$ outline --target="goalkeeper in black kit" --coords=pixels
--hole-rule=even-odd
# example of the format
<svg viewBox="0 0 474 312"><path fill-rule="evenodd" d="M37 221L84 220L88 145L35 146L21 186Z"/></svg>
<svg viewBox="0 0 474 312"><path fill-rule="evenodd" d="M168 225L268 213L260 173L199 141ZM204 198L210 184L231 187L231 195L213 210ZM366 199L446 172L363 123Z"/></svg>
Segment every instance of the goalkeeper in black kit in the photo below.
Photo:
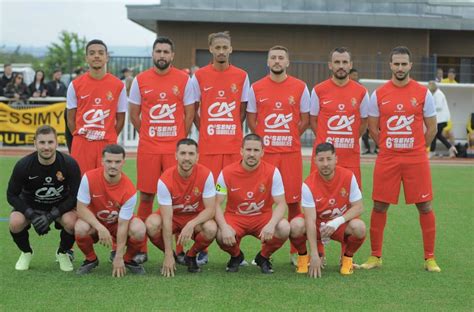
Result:
<svg viewBox="0 0 474 312"><path fill-rule="evenodd" d="M21 254L14 269L22 271L29 269L33 253L29 240L29 230L32 226L39 236L49 233L53 221L56 229L60 230L60 242L56 257L62 271L72 271L73 267L69 253L74 243L74 227L77 217L75 212L77 192L80 184L81 176L79 166L73 158L56 150L58 144L55 128L45 125L36 129L34 144L36 151L20 159L15 166L9 181L7 192L7 199L13 210L9 219L9 230L14 241L20 250Z"/></svg>

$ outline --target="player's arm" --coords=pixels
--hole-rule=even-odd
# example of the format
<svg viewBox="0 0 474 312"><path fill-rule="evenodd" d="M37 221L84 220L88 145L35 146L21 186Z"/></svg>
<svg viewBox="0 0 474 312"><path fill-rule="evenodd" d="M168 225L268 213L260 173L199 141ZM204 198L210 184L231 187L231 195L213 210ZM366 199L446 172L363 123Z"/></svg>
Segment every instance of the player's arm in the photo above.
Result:
<svg viewBox="0 0 474 312"><path fill-rule="evenodd" d="M76 128L76 114L77 108L71 109L68 108L66 114L67 112L67 124L69 129L71 133L75 133L74 132Z"/></svg>
<svg viewBox="0 0 474 312"><path fill-rule="evenodd" d="M173 210L171 205L164 205L160 207L160 214L162 218L163 226L162 232L164 244L164 259L161 272L163 276L168 277L173 277L175 269L175 262L173 252L173 243L172 226Z"/></svg>
<svg viewBox="0 0 474 312"><path fill-rule="evenodd" d="M317 245L317 239L318 235L316 227L317 215L316 207L314 199L311 191L307 185L304 182L302 185L302 193L301 195L302 199L301 204L303 208L304 214L306 233L310 248L309 251L310 260L309 269L308 273L310 277L315 278L321 277L321 273L322 265L321 260L319 256Z"/></svg>
<svg viewBox="0 0 474 312"><path fill-rule="evenodd" d="M194 117L194 123L198 131L200 130L200 114L198 113L199 111L200 102L198 101L199 102L195 102L194 107L195 112Z"/></svg>
<svg viewBox="0 0 474 312"><path fill-rule="evenodd" d="M118 218L117 237L117 245L116 254L112 264L113 268L112 275L116 277L121 277L125 275L125 266L123 257L125 252L125 248L128 237L129 223L133 216L133 212L136 205L138 195L134 194L122 205L120 209Z"/></svg>
<svg viewBox="0 0 474 312"><path fill-rule="evenodd" d="M300 122L298 126L299 130L300 137L305 131L309 127L310 123L309 118L310 120L309 113L301 113L300 116Z"/></svg>
<svg viewBox="0 0 474 312"><path fill-rule="evenodd" d="M256 129L257 118L257 114L255 113L253 113L247 112L247 125L249 129L252 133L255 133Z"/></svg>
<svg viewBox="0 0 474 312"><path fill-rule="evenodd" d="M306 130L310 125L309 116L310 109L311 103L311 97L308 89L306 85L301 96L300 105L300 122L298 126L299 133L300 137Z"/></svg>
<svg viewBox="0 0 474 312"><path fill-rule="evenodd" d="M255 133L257 124L257 107L255 93L252 85L249 91L248 97L248 101L246 109L247 119L247 125L249 129L252 133Z"/></svg>
<svg viewBox="0 0 474 312"><path fill-rule="evenodd" d="M236 243L235 234L236 234L232 227L228 225L224 217L224 214L222 208L226 199L227 195L227 189L224 178L221 171L217 180L216 190L215 211L215 219L222 236L222 240L225 245L232 246Z"/></svg>
<svg viewBox="0 0 474 312"><path fill-rule="evenodd" d="M375 141L376 145L380 146L379 137L380 130L379 120L380 112L379 112L377 96L376 91L374 91L370 98L370 99L368 107L368 124L369 134L371 138Z"/></svg>
<svg viewBox="0 0 474 312"><path fill-rule="evenodd" d="M246 118L246 114L247 102L241 102L240 109L240 121L242 125L243 123L244 122Z"/></svg>
<svg viewBox="0 0 474 312"><path fill-rule="evenodd" d="M202 224L211 219L215 217L215 201L216 195L214 183L214 178L211 172L208 176L205 183L202 196L202 200L204 208L196 217L188 222L183 228L178 238L177 243L183 245L192 238L193 233L196 226Z"/></svg>
<svg viewBox="0 0 474 312"><path fill-rule="evenodd" d="M81 179L81 172L79 166L76 161L72 158L66 158L65 156L66 167L65 171L67 175L66 178L66 182L68 189L69 193L67 198L58 205L57 208L59 215L57 216L53 214L54 208L51 212L53 215L53 220L67 212L72 210L76 207L78 190L80 185Z"/></svg>
<svg viewBox="0 0 474 312"><path fill-rule="evenodd" d="M116 116L115 130L117 134L118 136L121 132L124 126L125 120L125 112L117 112L116 115Z"/></svg>
<svg viewBox="0 0 474 312"><path fill-rule="evenodd" d="M77 99L74 87L73 82L71 82L68 87L67 92L66 106L67 108L66 112L67 116L67 125L71 133L75 133L74 132L76 128L76 119L77 103ZM48 89L48 93L51 94L49 90L49 87Z"/></svg>
<svg viewBox="0 0 474 312"><path fill-rule="evenodd" d="M133 104L135 103L130 102L129 107L129 117L132 124L137 132L140 132L141 124L141 116L140 118L141 112L141 105Z"/></svg>
<svg viewBox="0 0 474 312"><path fill-rule="evenodd" d="M361 118L361 122L359 130L359 137L362 137L368 128L368 118Z"/></svg>
<svg viewBox="0 0 474 312"><path fill-rule="evenodd" d="M369 94L366 90L366 92L362 101L360 105L360 114L361 122L359 130L359 137L361 137L365 134L368 127L368 111L370 103L370 99Z"/></svg>
<svg viewBox="0 0 474 312"><path fill-rule="evenodd" d="M240 120L242 125L245 120L246 118L247 104L249 100L249 97L250 83L248 75L246 75L242 89L241 99L240 112Z"/></svg>
<svg viewBox="0 0 474 312"><path fill-rule="evenodd" d="M423 109L424 123L426 127L425 137L425 144L428 148L435 137L437 132L437 126L436 111L434 99L431 92L427 91L426 93L424 105Z"/></svg>
<svg viewBox="0 0 474 312"><path fill-rule="evenodd" d="M319 103L319 97L316 93L314 88L313 88L311 93L310 100L310 108L309 112L310 116L309 118L310 126L315 136L316 134L317 133L318 117L320 108Z"/></svg>
<svg viewBox="0 0 474 312"><path fill-rule="evenodd" d="M12 174L8 183L7 192L7 200L10 205L17 211L22 213L27 219L31 221L34 216L34 212L32 208L27 205L25 201L20 198L21 193L23 188L24 179L26 178L25 173L25 165L24 161L20 160L15 166L12 172Z"/></svg>
<svg viewBox="0 0 474 312"><path fill-rule="evenodd" d="M125 122L125 114L127 110L128 104L127 93L126 88L124 85L119 96L117 107L116 117L116 121L115 126L116 134L119 135L123 129Z"/></svg>
<svg viewBox="0 0 474 312"><path fill-rule="evenodd" d="M188 136L190 133L194 118L195 118L195 103L198 99L195 92L195 87L192 79L188 79L186 84L183 98L184 110L185 135Z"/></svg>
<svg viewBox="0 0 474 312"><path fill-rule="evenodd" d="M195 105L193 104L189 105L186 105L184 108L185 120L185 134L187 137L189 133L190 133L193 122L193 121L195 118Z"/></svg>

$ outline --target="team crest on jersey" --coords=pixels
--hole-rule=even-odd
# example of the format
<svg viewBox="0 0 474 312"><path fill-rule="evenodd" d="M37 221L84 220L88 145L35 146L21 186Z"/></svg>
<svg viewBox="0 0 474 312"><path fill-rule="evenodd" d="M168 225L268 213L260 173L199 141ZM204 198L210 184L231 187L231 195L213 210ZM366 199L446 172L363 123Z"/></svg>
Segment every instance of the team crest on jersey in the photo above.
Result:
<svg viewBox="0 0 474 312"><path fill-rule="evenodd" d="M347 197L347 192L345 188L343 186L340 192L340 195L343 197Z"/></svg>
<svg viewBox="0 0 474 312"><path fill-rule="evenodd" d="M355 107L357 103L357 101L354 97L350 99L352 100L351 101L352 107Z"/></svg>
<svg viewBox="0 0 474 312"><path fill-rule="evenodd" d="M57 171L56 176L57 180L61 182L65 180L63 173L61 171Z"/></svg>
<svg viewBox="0 0 474 312"><path fill-rule="evenodd" d="M233 93L237 93L238 91L237 85L234 83L232 83L230 87L231 92Z"/></svg>
<svg viewBox="0 0 474 312"><path fill-rule="evenodd" d="M295 100L294 96L289 96L288 98L288 102L290 105L294 105L295 104Z"/></svg>
<svg viewBox="0 0 474 312"><path fill-rule="evenodd" d="M418 103L417 104L417 100L414 96L410 101L413 107L416 107Z"/></svg>
<svg viewBox="0 0 474 312"><path fill-rule="evenodd" d="M196 185L193 190L193 194L196 196L199 196L201 193L198 187Z"/></svg>
<svg viewBox="0 0 474 312"><path fill-rule="evenodd" d="M114 99L113 96L112 92L110 91L109 90L106 94L106 98L108 101L112 101Z"/></svg>
<svg viewBox="0 0 474 312"><path fill-rule="evenodd" d="M175 96L178 96L180 93L179 87L175 85L172 87L172 91Z"/></svg>
<svg viewBox="0 0 474 312"><path fill-rule="evenodd" d="M259 191L260 193L264 193L266 189L264 184L262 183L259 187Z"/></svg>

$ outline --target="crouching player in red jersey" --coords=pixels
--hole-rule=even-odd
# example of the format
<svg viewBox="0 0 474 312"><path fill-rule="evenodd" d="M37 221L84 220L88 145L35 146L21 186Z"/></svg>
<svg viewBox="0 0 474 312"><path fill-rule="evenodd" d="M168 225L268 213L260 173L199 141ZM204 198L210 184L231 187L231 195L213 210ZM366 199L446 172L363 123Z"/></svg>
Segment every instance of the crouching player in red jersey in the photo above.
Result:
<svg viewBox="0 0 474 312"><path fill-rule="evenodd" d="M263 153L263 143L261 137L255 134L250 134L244 137L241 152L242 160L225 167L221 172L217 180L216 219L219 229L217 235L217 241L220 247L231 255L226 268L227 272L237 272L240 264L244 259L244 255L240 248L240 240L247 235L251 235L260 239L262 243L262 248L255 257L255 261L263 273L268 274L273 273L270 256L283 245L289 235L290 227L288 221L284 217L287 207L282 179L279 170L272 165L261 160ZM227 198L225 213L221 209L221 205ZM272 210L274 202L277 206Z"/></svg>
<svg viewBox="0 0 474 312"><path fill-rule="evenodd" d="M165 170L158 182L157 192L160 210L147 217L146 224L148 236L154 245L165 252L165 256L161 272L163 276L168 277L173 276L176 269L172 246L173 235L179 234L177 243L183 245L193 238L194 243L185 255L185 262L188 267L188 272L194 273L201 272L196 260L196 255L210 245L216 236L217 228L216 222L213 220L214 216L215 189L214 178L210 170L203 165L197 164L198 158L198 145L193 139L180 139L177 144L176 157L178 165Z"/></svg>
<svg viewBox="0 0 474 312"><path fill-rule="evenodd" d="M352 257L365 240L366 230L364 222L358 218L363 212L362 194L358 186L356 177L351 170L336 166L337 158L334 146L329 143L320 143L315 150L315 163L318 170L309 175L302 185L302 206L304 210L304 215L293 219L291 223L291 240L299 253L297 271L299 273L309 273L310 277L321 277L321 259L318 253L317 241L327 242L331 239L338 241L346 247L341 263L340 272L343 276L353 274L353 266ZM306 238L308 239L311 253L307 255L306 243Z"/></svg>
<svg viewBox="0 0 474 312"><path fill-rule="evenodd" d="M113 268L112 275L118 277L124 276L126 267L134 274L144 274L145 270L141 265L132 260L145 242L145 234L146 230L144 222L132 215L136 204L136 190L131 180L121 171L125 161L125 150L120 145L112 144L104 147L102 154L102 167L91 170L85 173L82 179L77 198L77 213L79 218L75 225L76 243L87 258L76 272L80 275L90 273L99 263L93 244L97 242L110 248L115 241L117 247L116 254L113 260ZM124 254L125 245L127 248Z"/></svg>

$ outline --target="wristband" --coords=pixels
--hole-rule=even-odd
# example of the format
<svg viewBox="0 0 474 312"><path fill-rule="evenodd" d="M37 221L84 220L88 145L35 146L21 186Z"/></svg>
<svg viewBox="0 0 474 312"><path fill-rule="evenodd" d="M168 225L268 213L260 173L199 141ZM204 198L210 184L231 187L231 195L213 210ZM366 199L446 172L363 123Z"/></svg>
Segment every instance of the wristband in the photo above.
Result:
<svg viewBox="0 0 474 312"><path fill-rule="evenodd" d="M342 216L340 216L326 223L326 226L328 226L332 227L336 230L343 224L346 222L344 217Z"/></svg>

